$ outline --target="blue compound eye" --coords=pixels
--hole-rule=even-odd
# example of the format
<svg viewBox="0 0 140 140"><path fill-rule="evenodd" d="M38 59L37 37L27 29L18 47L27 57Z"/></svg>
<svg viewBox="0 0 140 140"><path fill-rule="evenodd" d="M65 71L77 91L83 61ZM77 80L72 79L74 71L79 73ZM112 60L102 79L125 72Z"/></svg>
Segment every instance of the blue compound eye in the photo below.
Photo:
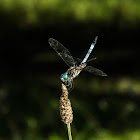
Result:
<svg viewBox="0 0 140 140"><path fill-rule="evenodd" d="M60 76L65 80L63 81L68 81L68 75L65 73Z"/></svg>

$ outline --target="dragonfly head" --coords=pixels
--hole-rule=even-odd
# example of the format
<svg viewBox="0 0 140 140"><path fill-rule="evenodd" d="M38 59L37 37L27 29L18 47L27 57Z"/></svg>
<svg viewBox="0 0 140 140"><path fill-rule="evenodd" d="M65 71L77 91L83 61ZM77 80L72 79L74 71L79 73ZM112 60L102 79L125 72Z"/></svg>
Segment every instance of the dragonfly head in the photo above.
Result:
<svg viewBox="0 0 140 140"><path fill-rule="evenodd" d="M60 78L63 82L67 82L68 80L68 76L65 72L63 75L62 73Z"/></svg>

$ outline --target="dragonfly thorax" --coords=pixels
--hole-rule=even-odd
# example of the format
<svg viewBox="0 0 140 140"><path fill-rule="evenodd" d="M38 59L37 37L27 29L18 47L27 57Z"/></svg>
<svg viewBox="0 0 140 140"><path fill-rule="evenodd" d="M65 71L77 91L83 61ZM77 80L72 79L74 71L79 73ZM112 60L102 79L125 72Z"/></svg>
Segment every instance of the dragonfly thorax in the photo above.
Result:
<svg viewBox="0 0 140 140"><path fill-rule="evenodd" d="M81 64L77 66L70 67L66 72L67 73L62 74L60 79L64 82L74 81L72 80L77 77L82 70L86 67L86 63L82 63L84 64Z"/></svg>

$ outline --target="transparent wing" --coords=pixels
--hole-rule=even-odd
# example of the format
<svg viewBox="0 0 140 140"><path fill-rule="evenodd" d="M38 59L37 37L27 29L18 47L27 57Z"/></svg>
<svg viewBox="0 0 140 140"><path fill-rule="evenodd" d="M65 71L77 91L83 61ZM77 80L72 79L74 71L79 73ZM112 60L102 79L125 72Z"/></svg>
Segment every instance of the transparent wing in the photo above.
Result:
<svg viewBox="0 0 140 140"><path fill-rule="evenodd" d="M80 65L82 61L82 59L74 57L74 60L76 65Z"/></svg>
<svg viewBox="0 0 140 140"><path fill-rule="evenodd" d="M74 57L74 60L76 65L80 65L82 61L82 59ZM96 59L97 58L92 58L88 60L87 60L86 64L87 63Z"/></svg>
<svg viewBox="0 0 140 140"><path fill-rule="evenodd" d="M75 64L75 62L72 56L71 55L71 54L68 49L64 47L61 43L56 40L52 38L48 38L50 39L48 41L50 45L58 54L65 62L68 66L74 66Z"/></svg>
<svg viewBox="0 0 140 140"><path fill-rule="evenodd" d="M106 74L102 71L98 69L91 66L86 66L83 70L87 71L96 75L105 76L107 76L107 74Z"/></svg>

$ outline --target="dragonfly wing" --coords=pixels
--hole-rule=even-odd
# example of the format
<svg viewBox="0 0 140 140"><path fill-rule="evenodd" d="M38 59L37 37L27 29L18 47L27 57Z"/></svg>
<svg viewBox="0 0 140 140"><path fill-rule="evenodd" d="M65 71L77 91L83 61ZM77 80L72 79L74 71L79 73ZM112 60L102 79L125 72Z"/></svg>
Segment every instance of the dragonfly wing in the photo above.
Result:
<svg viewBox="0 0 140 140"><path fill-rule="evenodd" d="M74 60L76 65L80 65L82 61L82 59L74 57ZM87 63L96 59L97 58L92 58L88 60L87 60L86 64Z"/></svg>
<svg viewBox="0 0 140 140"><path fill-rule="evenodd" d="M72 66L75 65L75 62L72 56L71 55L71 54L68 49L64 47L61 43L56 40L52 38L48 38L50 39L48 41L50 45L58 54L65 62L68 66Z"/></svg>
<svg viewBox="0 0 140 140"><path fill-rule="evenodd" d="M74 60L76 65L80 65L82 61L82 59L74 57Z"/></svg>
<svg viewBox="0 0 140 140"><path fill-rule="evenodd" d="M91 66L86 66L83 70L87 71L96 75L105 76L107 76L107 74L106 74L102 71L98 69Z"/></svg>

